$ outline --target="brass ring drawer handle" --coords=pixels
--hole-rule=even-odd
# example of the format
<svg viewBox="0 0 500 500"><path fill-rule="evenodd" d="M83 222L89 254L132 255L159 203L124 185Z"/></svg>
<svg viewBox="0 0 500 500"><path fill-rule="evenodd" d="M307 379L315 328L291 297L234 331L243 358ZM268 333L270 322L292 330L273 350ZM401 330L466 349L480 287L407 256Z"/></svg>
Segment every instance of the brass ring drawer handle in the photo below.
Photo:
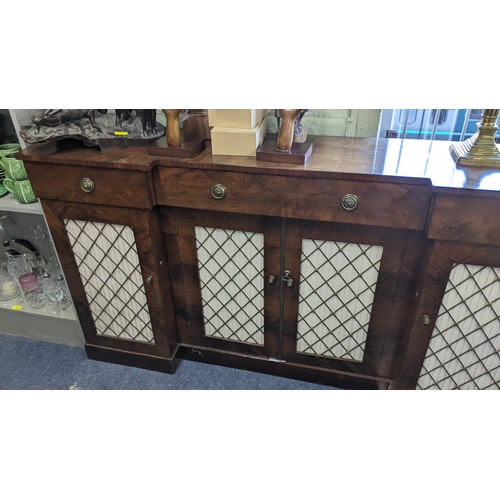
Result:
<svg viewBox="0 0 500 500"><path fill-rule="evenodd" d="M86 177L85 177L80 180L80 186L83 191L87 193L89 193L95 190L95 186L94 182L90 179Z"/></svg>
<svg viewBox="0 0 500 500"><path fill-rule="evenodd" d="M227 191L225 187L221 184L217 184L212 187L211 191L212 195L215 199L220 200L224 199L226 197Z"/></svg>
<svg viewBox="0 0 500 500"><path fill-rule="evenodd" d="M341 204L343 209L347 211L349 211L353 210L357 207L359 200L357 196L353 194L347 194L342 197Z"/></svg>

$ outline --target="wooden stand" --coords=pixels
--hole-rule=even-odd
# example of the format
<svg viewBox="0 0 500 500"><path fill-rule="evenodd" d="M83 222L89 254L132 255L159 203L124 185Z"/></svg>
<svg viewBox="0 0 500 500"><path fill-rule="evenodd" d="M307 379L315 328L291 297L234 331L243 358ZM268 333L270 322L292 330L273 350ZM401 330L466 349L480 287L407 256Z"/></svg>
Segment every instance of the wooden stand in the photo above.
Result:
<svg viewBox="0 0 500 500"><path fill-rule="evenodd" d="M189 158L193 158L199 155L205 148L205 139L192 140L191 142L182 142L181 146L177 147L170 147L167 143L166 137L162 137L155 143L148 147L148 155Z"/></svg>
<svg viewBox="0 0 500 500"><path fill-rule="evenodd" d="M196 113L184 119L182 123L183 127L181 133L181 146L169 146L166 136L161 137L157 142L148 147L148 153L151 155L188 158L193 158L199 155L206 147L205 140L210 138L208 127L208 119L205 113Z"/></svg>
<svg viewBox="0 0 500 500"><path fill-rule="evenodd" d="M293 143L292 148L290 152L281 152L277 150L277 144L276 139L266 139L262 145L257 151L256 159L258 160L282 163L290 163L304 165L308 162L312 154L313 146L312 142L308 141L304 143Z"/></svg>
<svg viewBox="0 0 500 500"><path fill-rule="evenodd" d="M211 140L209 125L208 124L208 118L206 113L193 113L187 118L183 122L183 126L184 140L187 142L196 141L197 139L202 140Z"/></svg>

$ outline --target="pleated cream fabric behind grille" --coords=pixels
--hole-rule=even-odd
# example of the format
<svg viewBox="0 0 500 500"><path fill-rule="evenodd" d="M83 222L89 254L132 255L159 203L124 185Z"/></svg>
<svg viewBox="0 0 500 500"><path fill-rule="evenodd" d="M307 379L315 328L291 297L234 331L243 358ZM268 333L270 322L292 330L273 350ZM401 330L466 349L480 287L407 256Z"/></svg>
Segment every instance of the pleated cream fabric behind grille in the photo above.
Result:
<svg viewBox="0 0 500 500"><path fill-rule="evenodd" d="M136 244L132 228L127 226L66 219L64 221L82 280L98 335L108 336L154 344L153 334Z"/></svg>
<svg viewBox="0 0 500 500"><path fill-rule="evenodd" d="M498 389L500 385L500 357L498 353L500 349L500 269L475 265L455 264L450 275L449 279L417 384L417 389Z"/></svg>

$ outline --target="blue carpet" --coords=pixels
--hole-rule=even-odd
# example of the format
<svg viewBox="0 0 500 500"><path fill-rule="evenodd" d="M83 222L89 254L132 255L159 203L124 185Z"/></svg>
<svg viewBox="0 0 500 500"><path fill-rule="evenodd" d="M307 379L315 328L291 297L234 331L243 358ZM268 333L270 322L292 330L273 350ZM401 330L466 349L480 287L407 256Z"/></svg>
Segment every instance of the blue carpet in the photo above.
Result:
<svg viewBox="0 0 500 500"><path fill-rule="evenodd" d="M11 335L0 334L0 390L67 390L71 388L87 390L310 390L333 389L321 385L235 369L183 360L176 373L172 375L136 368L101 362L87 359L85 350Z"/></svg>

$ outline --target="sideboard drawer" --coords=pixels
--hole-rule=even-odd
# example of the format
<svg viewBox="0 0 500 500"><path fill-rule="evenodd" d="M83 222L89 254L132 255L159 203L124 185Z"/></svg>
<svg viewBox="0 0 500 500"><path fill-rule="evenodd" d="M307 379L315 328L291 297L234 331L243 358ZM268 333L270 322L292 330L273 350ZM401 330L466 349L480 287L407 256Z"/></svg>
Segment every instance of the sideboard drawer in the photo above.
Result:
<svg viewBox="0 0 500 500"><path fill-rule="evenodd" d="M155 175L155 184L157 200L159 205L188 208L262 215L271 215L280 216L281 177L277 176L266 176L255 174L206 170L159 167Z"/></svg>
<svg viewBox="0 0 500 500"><path fill-rule="evenodd" d="M148 180L152 172L133 170L120 170L94 167L61 165L50 165L49 169L43 164L25 161L25 165L35 193L39 198L84 203L135 208L154 208L154 193Z"/></svg>
<svg viewBox="0 0 500 500"><path fill-rule="evenodd" d="M500 245L500 203L498 198L491 198L472 196L458 196L443 194L436 194L429 226L428 237L432 239L475 243Z"/></svg>
<svg viewBox="0 0 500 500"><path fill-rule="evenodd" d="M372 182L299 178L289 177L283 179L282 188L282 216L287 217L388 227L420 230L424 228L431 199L431 190L426 186Z"/></svg>

